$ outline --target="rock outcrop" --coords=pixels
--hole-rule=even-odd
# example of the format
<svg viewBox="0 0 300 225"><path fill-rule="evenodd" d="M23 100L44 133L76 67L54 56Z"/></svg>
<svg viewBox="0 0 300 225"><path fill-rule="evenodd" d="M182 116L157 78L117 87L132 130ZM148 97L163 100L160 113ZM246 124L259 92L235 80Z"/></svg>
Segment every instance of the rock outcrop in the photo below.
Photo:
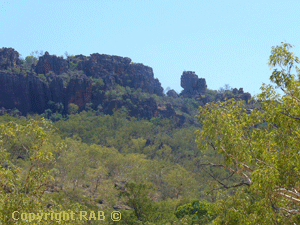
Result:
<svg viewBox="0 0 300 225"><path fill-rule="evenodd" d="M67 61L62 57L58 57L54 55L48 55L50 54L46 51L44 55L40 57L39 58L38 62L35 68L35 72L38 74L46 74L52 71L57 75L64 73L65 73L68 71L69 65Z"/></svg>
<svg viewBox="0 0 300 225"><path fill-rule="evenodd" d="M91 102L92 92L92 83L90 79L84 75L80 75L82 76L76 76L72 77L66 89L65 88L66 103L65 105L70 103L74 103L75 104L79 107L79 111L83 110L84 107L86 103L90 103Z"/></svg>
<svg viewBox="0 0 300 225"><path fill-rule="evenodd" d="M136 89L140 87L142 91L163 96L163 89L158 79L154 79L153 71L151 67L140 64L131 63L131 59L126 57L113 56L95 53L90 55L90 57L79 55L66 59L52 55L47 52L40 57L36 65L32 64L32 72L29 71L17 73L18 70L4 71L10 68L18 68L21 64L18 52L11 48L2 48L0 51L0 68L1 72L0 81L0 107L7 109L18 108L23 115L30 112L37 113L42 113L49 107L47 102L62 103L65 112L67 112L69 103L73 103L77 105L80 111L85 108L86 103L103 101L103 94L93 92L92 79L102 78L104 85L102 89L104 91L112 88L117 84ZM131 109L131 114L136 114L143 117L150 118L156 113L156 103L154 99L149 99L139 105L139 110ZM117 102L112 102L105 109L109 111L121 107ZM96 97L101 99L95 99Z"/></svg>
<svg viewBox="0 0 300 225"><path fill-rule="evenodd" d="M90 55L90 58L82 55L78 55L68 58L68 61L78 70L83 70L86 75L90 77L98 79L99 78L103 79L105 86L105 90L112 88L116 84L123 86L128 86L135 89L140 88L145 92L152 94L163 95L163 89L158 79L154 79L154 76L152 68L139 63L131 63L131 59L127 57L113 56L102 54L95 53Z"/></svg>
<svg viewBox="0 0 300 225"><path fill-rule="evenodd" d="M5 47L0 49L0 70L7 70L7 69L15 67L21 64L21 60L19 58L19 53L12 48L5 48Z"/></svg>
<svg viewBox="0 0 300 225"><path fill-rule="evenodd" d="M77 77L73 77L67 86L64 89L62 79L56 75L52 75L51 79L48 79L49 83L40 78L35 73L19 74L10 72L0 71L0 107L4 107L6 109L11 109L16 108L24 115L31 112L42 114L48 107L48 102L52 101L56 103L62 102L66 111L68 108L68 104L71 103L78 105L80 110L84 107L85 104L91 102L91 96L92 84L90 79L85 76Z"/></svg>
<svg viewBox="0 0 300 225"><path fill-rule="evenodd" d="M179 96L173 88L171 91L170 89L167 93L168 98L169 97L178 98Z"/></svg>
<svg viewBox="0 0 300 225"><path fill-rule="evenodd" d="M184 71L181 77L181 86L184 90L180 93L180 96L191 98L200 93L204 93L205 92L207 88L206 81L204 78L198 78L198 76L192 71Z"/></svg>
<svg viewBox="0 0 300 225"><path fill-rule="evenodd" d="M27 73L26 75L0 71L0 106L6 109L11 109L16 108L23 114L30 112L43 113L46 108L48 102L51 98L50 91L46 83L42 81L36 76L32 73Z"/></svg>

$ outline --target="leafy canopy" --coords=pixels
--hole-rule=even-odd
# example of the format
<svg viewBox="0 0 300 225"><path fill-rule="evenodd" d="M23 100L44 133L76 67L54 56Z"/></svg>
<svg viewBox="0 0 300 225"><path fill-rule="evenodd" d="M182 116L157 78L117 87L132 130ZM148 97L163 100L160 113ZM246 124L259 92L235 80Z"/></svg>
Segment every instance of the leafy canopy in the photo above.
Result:
<svg viewBox="0 0 300 225"><path fill-rule="evenodd" d="M237 224L268 224L272 223L279 224L300 221L300 156L299 152L300 136L299 124L300 120L299 95L300 72L297 66L295 67L298 74L297 78L290 72L295 63L299 63L299 59L289 52L290 44L282 43L283 44L272 48L268 64L272 67L280 66L281 70L274 69L270 79L286 94L282 97L277 93L272 85L265 85L261 86L262 93L257 96L257 100L261 102L261 108L255 109L249 114L243 109L244 101L228 100L224 102L212 102L199 109L198 119L203 126L201 130L197 130L197 141L199 148L203 151L211 149L223 155L225 159L218 163L205 162L202 166L220 167L229 171L235 176L239 176L242 180L231 187L227 186L223 181L216 179L219 185L218 189L240 188L236 195L227 199L227 202L219 201L219 216L215 222L220 223L225 221Z"/></svg>

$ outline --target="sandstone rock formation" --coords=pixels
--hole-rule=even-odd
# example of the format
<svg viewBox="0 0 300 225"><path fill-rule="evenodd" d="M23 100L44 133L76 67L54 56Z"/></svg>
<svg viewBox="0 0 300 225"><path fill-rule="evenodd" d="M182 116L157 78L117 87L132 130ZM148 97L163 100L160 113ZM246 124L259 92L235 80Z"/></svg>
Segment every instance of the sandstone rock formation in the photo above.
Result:
<svg viewBox="0 0 300 225"><path fill-rule="evenodd" d="M40 57L39 58L38 62L35 68L35 72L38 74L46 74L52 71L56 74L58 75L64 73L65 73L68 71L69 65L67 61L62 57L58 57L54 55L48 55L50 54L46 51L44 55Z"/></svg>
<svg viewBox="0 0 300 225"><path fill-rule="evenodd" d="M245 93L243 90L243 88L239 88L239 91L237 88L233 88L235 89L232 89L232 93L236 95L237 95L236 101L237 100L243 100L247 103L249 102L247 101L251 99L251 94L247 92Z"/></svg>
<svg viewBox="0 0 300 225"><path fill-rule="evenodd" d="M56 103L62 102L66 111L68 108L68 104L71 103L78 105L80 110L82 109L85 104L91 102L91 93L92 87L91 80L85 76L81 77L73 77L66 88L64 88L62 79L53 74L49 84L45 81L38 77L35 73L19 74L4 71L0 71L0 107L4 107L6 109L11 109L16 108L24 115L31 112L42 114L48 107L48 102L52 101Z"/></svg>
<svg viewBox="0 0 300 225"><path fill-rule="evenodd" d="M127 57L113 56L102 54L95 53L90 55L90 58L82 55L78 55L68 58L68 61L75 65L77 70L83 70L88 77L99 78L103 79L105 85L105 89L110 89L116 84L123 86L128 86L135 89L140 88L145 92L152 94L163 95L163 89L158 79L154 79L154 76L152 68L139 63L131 63L131 59Z"/></svg>
<svg viewBox="0 0 300 225"><path fill-rule="evenodd" d="M191 98L200 93L204 93L205 92L207 88L206 81L204 78L198 78L198 76L192 71L184 71L181 77L181 87L185 89L180 93L180 96Z"/></svg>
<svg viewBox="0 0 300 225"><path fill-rule="evenodd" d="M32 112L43 113L46 108L47 103L50 99L50 92L48 87L46 83L42 81L32 73L27 73L26 76L21 74L11 73L0 71L0 106L6 109L10 109L17 108L21 113L26 115L27 112Z"/></svg>
<svg viewBox="0 0 300 225"><path fill-rule="evenodd" d="M173 88L171 91L170 89L167 93L168 98L169 97L178 98L179 96Z"/></svg>
<svg viewBox="0 0 300 225"><path fill-rule="evenodd" d="M46 53L40 57L36 65L32 64L32 71L20 72L4 71L10 68L18 68L21 64L18 52L11 48L2 48L0 51L0 68L1 72L0 81L0 107L7 109L18 108L25 116L27 112L42 113L48 108L47 102L62 103L66 113L69 102L78 105L79 111L83 110L86 104L92 101L100 103L103 99L103 94L92 95L93 91L92 78L101 78L104 83L103 91L112 88L117 84L134 88L141 88L142 91L163 96L163 89L158 79L154 79L152 68L141 64L132 63L130 58L117 56L113 56L95 53L88 57L81 55L74 56L67 59ZM148 99L140 108L136 113L148 118L152 117L156 111L156 103L154 99ZM114 108L118 107L118 103L111 102L116 106L109 106L108 109ZM100 97L101 99L94 99Z"/></svg>
<svg viewBox="0 0 300 225"><path fill-rule="evenodd" d="M5 48L5 47L0 49L0 70L7 70L8 68L12 68L17 66L21 64L21 60L19 58L19 53L12 48Z"/></svg>
<svg viewBox="0 0 300 225"><path fill-rule="evenodd" d="M84 107L86 103L90 103L91 102L92 90L92 83L90 79L84 75L80 75L82 76L76 76L72 77L66 89L65 93L67 104L72 103L76 104L79 108L80 112Z"/></svg>

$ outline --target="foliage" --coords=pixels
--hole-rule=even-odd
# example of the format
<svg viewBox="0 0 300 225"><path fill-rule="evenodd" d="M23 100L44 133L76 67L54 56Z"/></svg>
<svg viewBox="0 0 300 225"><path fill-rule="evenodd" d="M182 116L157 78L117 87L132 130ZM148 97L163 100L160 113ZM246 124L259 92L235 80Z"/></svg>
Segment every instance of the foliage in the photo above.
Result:
<svg viewBox="0 0 300 225"><path fill-rule="evenodd" d="M57 76L63 80L63 87L64 85L65 89L70 81L70 79L71 79L69 74L67 73L63 73Z"/></svg>
<svg viewBox="0 0 300 225"><path fill-rule="evenodd" d="M206 166L221 167L231 171L232 175L241 177L241 181L231 186L226 185L223 181L215 178L219 185L218 189L240 188L244 187L247 192L240 192L234 197L235 201L231 207L231 197L227 202L229 209L233 208L229 217L219 211L219 218L215 221L225 221L232 224L281 224L298 223L300 210L299 205L300 201L299 188L300 184L299 175L300 161L298 149L300 139L298 118L299 112L298 107L299 101L299 80L295 80L295 75L289 74L295 62L299 62L298 58L293 56L288 50L291 45L285 43L279 46L273 47L269 61L269 65L274 66L278 65L282 68L281 72L275 69L270 78L286 95L281 98L270 84L261 86L262 93L256 97L262 102L262 109L254 109L251 114L245 113L242 101L229 100L225 102L209 103L199 110L199 121L203 124L202 129L197 131L197 142L200 149L204 151L210 148L224 156L224 160L217 163L206 162ZM263 123L267 122L267 126L256 126ZM254 205L249 212L249 203ZM298 78L300 77L297 66Z"/></svg>
<svg viewBox="0 0 300 225"><path fill-rule="evenodd" d="M1 145L0 158L0 193L1 197L0 204L0 221L6 224L13 224L12 212L16 211L21 212L21 211L36 212L41 209L46 204L43 195L46 185L53 179L49 172L49 167L54 161L53 153L45 148L48 140L47 135L51 130L51 124L43 119L39 121L31 121L25 126L12 122L0 125L1 132L0 141ZM29 161L28 167L24 170L12 163L9 151L13 153L14 143L20 143L25 150ZM24 135L31 138L30 148L27 148L19 139L21 135ZM29 223L25 221L20 223L21 224Z"/></svg>
<svg viewBox="0 0 300 225"><path fill-rule="evenodd" d="M26 56L25 58L25 62L30 65L32 64L36 64L38 60L37 59L36 57L32 56Z"/></svg>
<svg viewBox="0 0 300 225"><path fill-rule="evenodd" d="M77 113L79 108L76 104L72 103L69 103L68 108L68 113L71 114L76 114Z"/></svg>
<svg viewBox="0 0 300 225"><path fill-rule="evenodd" d="M43 81L47 82L47 79L44 74L38 74L38 77L42 79Z"/></svg>
<svg viewBox="0 0 300 225"><path fill-rule="evenodd" d="M182 219L180 218L186 217L187 220L188 218L189 224L196 224L203 223L204 219L207 222L213 218L213 214L211 211L211 204L207 202L196 199L191 202L187 204L182 205L177 208L175 212L176 217Z"/></svg>
<svg viewBox="0 0 300 225"><path fill-rule="evenodd" d="M152 207L154 207L152 201L148 198L147 194L148 194L146 190L148 190L148 193L151 187L149 185L143 184L127 183L125 187L126 187L127 191L125 191L121 192L121 196L125 196L128 198L126 203L129 206L134 209L134 214L138 220L145 222L149 220L150 220L151 217Z"/></svg>
<svg viewBox="0 0 300 225"><path fill-rule="evenodd" d="M77 68L78 64L78 62L76 63L71 62L73 61L69 61L70 70L73 71Z"/></svg>

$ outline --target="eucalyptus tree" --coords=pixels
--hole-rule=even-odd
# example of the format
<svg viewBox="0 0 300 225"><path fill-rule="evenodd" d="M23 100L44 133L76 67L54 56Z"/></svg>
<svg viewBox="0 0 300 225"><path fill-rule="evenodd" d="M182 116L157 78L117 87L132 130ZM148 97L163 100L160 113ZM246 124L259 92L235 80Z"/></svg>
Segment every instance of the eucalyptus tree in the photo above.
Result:
<svg viewBox="0 0 300 225"><path fill-rule="evenodd" d="M287 43L282 44L272 48L268 63L271 68L278 67L273 70L270 80L277 86L263 84L261 88L262 92L254 97L262 103L262 107L247 114L243 106L243 101L228 100L224 102L216 102L208 103L199 110L198 119L203 126L201 130L197 130L197 142L201 151L212 150L221 154L224 158L218 162L203 162L201 166L219 167L229 171L234 176L240 177L239 182L229 185L222 180L214 178L218 184L218 191L230 189L236 189L236 194L218 202L215 208L219 215L214 222L218 224L291 224L300 222L300 156L299 152L300 136L300 88L300 72L295 63L299 63L299 59L289 49L294 46ZM282 97L275 89L279 88L285 93ZM267 126L255 126L263 122L266 122ZM297 76L291 73L295 66Z"/></svg>

